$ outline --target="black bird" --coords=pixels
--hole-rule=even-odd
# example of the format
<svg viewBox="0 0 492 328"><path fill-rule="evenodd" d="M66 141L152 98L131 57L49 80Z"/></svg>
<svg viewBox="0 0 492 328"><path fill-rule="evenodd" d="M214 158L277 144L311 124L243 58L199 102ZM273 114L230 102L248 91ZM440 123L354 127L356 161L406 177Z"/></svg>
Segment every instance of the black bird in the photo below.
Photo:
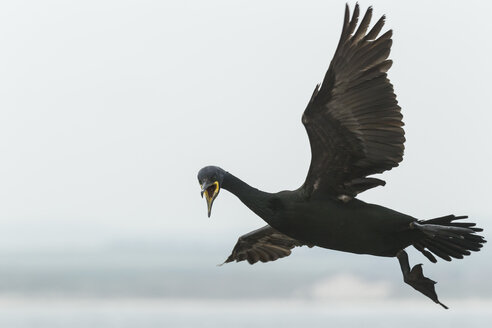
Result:
<svg viewBox="0 0 492 328"><path fill-rule="evenodd" d="M272 261L290 255L292 247L305 245L320 247L353 253L398 258L405 282L447 309L438 299L434 286L435 282L423 275L421 264L415 265L411 270L405 248L412 245L432 262L437 262L435 255L447 261L453 258L460 259L474 251L479 251L486 241L475 232L483 231L473 223L460 221L468 217L450 215L429 220L421 220L385 207L366 203L356 198L359 193L377 186L385 186L385 181L370 176L397 167L402 160L405 140L401 113L391 84L386 75L393 62L388 59L392 42L392 30L378 36L386 20L383 15L367 33L372 15L370 6L357 28L360 7L356 5L351 19L347 4L340 40L328 70L321 85L317 85L301 119L310 140L312 159L304 185L296 190L267 193L250 186L225 170L215 166L203 167L198 174L198 180L207 201L209 217L214 201L222 188L232 192L248 207L269 224L264 227L241 236L225 263L246 260L251 264Z"/></svg>

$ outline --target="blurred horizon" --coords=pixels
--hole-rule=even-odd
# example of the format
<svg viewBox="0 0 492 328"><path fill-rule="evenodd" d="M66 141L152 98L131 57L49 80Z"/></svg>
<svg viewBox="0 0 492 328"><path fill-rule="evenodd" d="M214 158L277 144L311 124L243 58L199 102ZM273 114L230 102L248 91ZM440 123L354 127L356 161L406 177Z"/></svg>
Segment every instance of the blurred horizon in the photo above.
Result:
<svg viewBox="0 0 492 328"><path fill-rule="evenodd" d="M160 239L131 239L109 240L105 244L62 248L53 247L25 250L0 250L0 295L70 297L84 297L191 298L222 298L241 299L284 298L345 300L376 299L425 299L403 283L397 260L393 258L384 258L340 252L316 247L311 249L306 247L296 248L289 257L270 263L258 263L252 266L245 262L220 265L230 253L235 243L223 239L211 244L208 240L183 241ZM412 265L422 262L425 274L439 282L438 291L442 298L481 298L490 299L492 294L492 283L488 278L492 272L489 264L484 261L489 255L487 248L464 259L448 262L441 260L435 265L409 246L410 261Z"/></svg>

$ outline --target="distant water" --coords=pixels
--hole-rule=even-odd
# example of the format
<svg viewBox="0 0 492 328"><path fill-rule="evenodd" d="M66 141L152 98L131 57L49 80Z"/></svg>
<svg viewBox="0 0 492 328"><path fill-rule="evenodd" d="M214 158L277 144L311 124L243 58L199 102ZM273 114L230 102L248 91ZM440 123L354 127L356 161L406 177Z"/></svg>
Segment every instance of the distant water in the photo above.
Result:
<svg viewBox="0 0 492 328"><path fill-rule="evenodd" d="M35 299L11 298L3 297L0 301L0 327L31 328L117 328L128 328L132 327L145 328L179 328L198 327L203 328L256 327L308 328L327 327L343 328L348 327L409 328L436 328L440 327L453 328L492 327L492 301L451 301L447 304L452 308L447 311L430 302L407 302L403 301L374 303L343 304L303 301L238 301L190 300L106 299L54 299L49 300Z"/></svg>

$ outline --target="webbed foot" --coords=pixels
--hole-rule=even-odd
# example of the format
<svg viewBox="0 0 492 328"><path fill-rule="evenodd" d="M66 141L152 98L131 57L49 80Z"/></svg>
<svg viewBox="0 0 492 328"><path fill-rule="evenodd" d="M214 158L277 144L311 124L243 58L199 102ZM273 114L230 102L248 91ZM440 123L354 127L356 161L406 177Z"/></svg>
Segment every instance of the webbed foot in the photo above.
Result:
<svg viewBox="0 0 492 328"><path fill-rule="evenodd" d="M397 255L401 268L403 274L404 282L408 284L418 291L425 295L431 299L436 303L439 304L446 309L448 309L448 307L439 301L438 297L435 291L435 286L436 282L428 278L423 275L422 264L415 265L411 270L409 265L408 256L406 252L402 250Z"/></svg>

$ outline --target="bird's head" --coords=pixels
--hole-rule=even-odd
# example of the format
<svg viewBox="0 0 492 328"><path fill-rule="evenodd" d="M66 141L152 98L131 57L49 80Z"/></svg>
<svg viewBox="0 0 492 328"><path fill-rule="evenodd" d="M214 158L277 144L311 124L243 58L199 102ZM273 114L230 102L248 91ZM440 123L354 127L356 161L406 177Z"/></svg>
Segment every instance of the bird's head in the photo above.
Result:
<svg viewBox="0 0 492 328"><path fill-rule="evenodd" d="M200 185L201 189L201 194L203 198L204 195L207 202L208 212L208 218L211 214L212 205L220 190L226 172L222 169L218 167L214 166L207 166L198 171L198 181Z"/></svg>

